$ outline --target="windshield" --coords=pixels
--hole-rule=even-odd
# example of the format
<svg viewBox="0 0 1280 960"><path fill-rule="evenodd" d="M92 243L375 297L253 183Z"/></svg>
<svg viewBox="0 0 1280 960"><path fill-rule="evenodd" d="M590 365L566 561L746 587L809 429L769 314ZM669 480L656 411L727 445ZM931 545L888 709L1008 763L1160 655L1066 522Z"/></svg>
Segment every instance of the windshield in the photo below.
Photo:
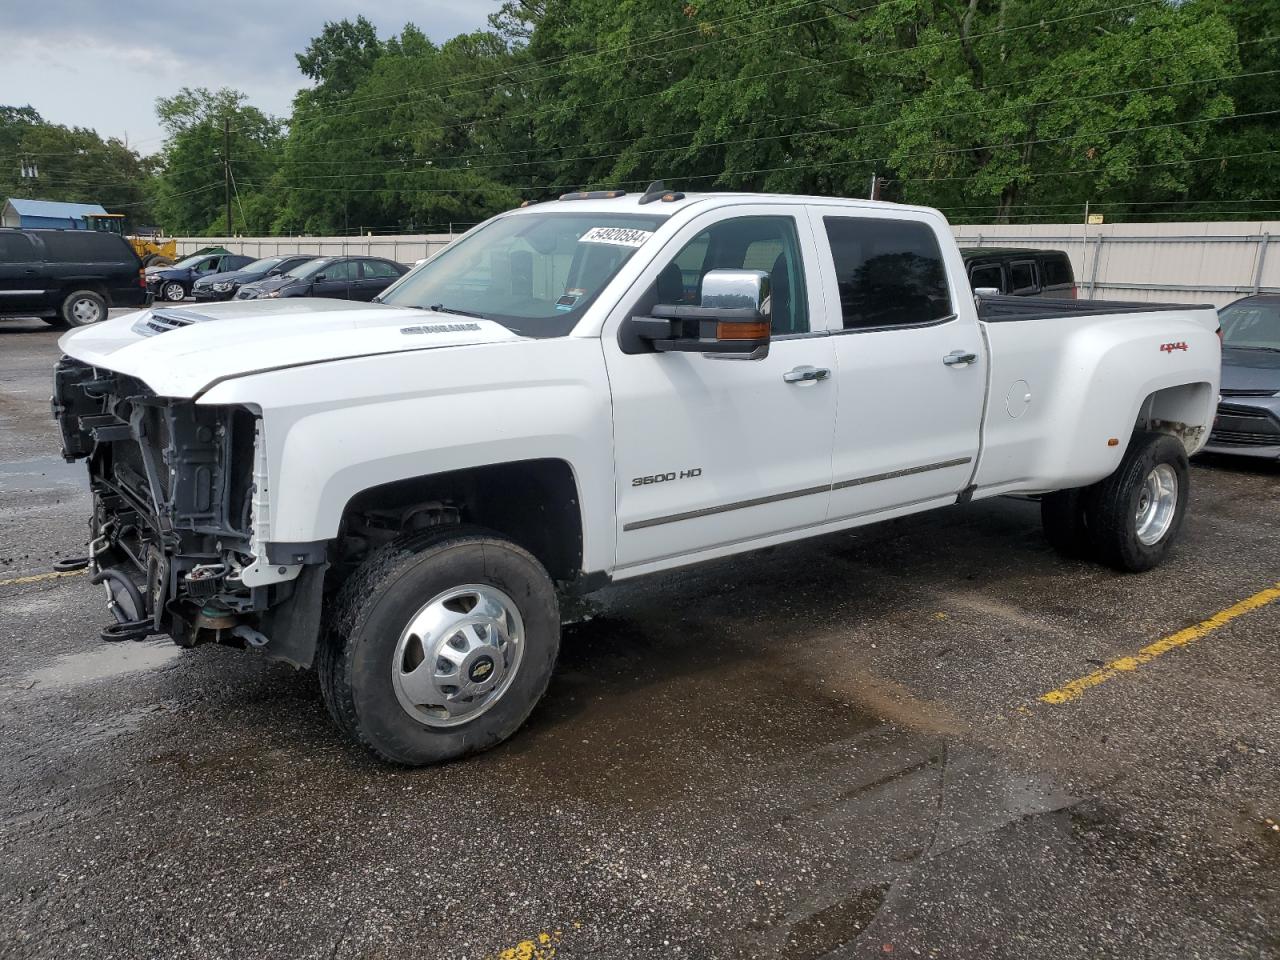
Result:
<svg viewBox="0 0 1280 960"><path fill-rule="evenodd" d="M309 261L299 264L288 271L283 275L298 279L305 278L319 271L332 262L332 258L325 258Z"/></svg>
<svg viewBox="0 0 1280 960"><path fill-rule="evenodd" d="M664 220L665 216L556 211L515 215L497 219L454 242L432 261L416 269L382 295L383 302L400 306L429 308L496 321L521 334L533 337L565 336L620 268Z"/></svg>
<svg viewBox="0 0 1280 960"><path fill-rule="evenodd" d="M175 268L185 268L192 267L206 259L209 255L206 253L189 256L179 261L172 266Z"/></svg>
<svg viewBox="0 0 1280 960"><path fill-rule="evenodd" d="M1280 302L1251 301L1232 305L1220 311L1220 321L1222 325L1224 346L1249 349L1268 349L1280 351Z"/></svg>
<svg viewBox="0 0 1280 960"><path fill-rule="evenodd" d="M284 259L281 257L270 257L257 260L239 269L248 272L266 272L278 265Z"/></svg>

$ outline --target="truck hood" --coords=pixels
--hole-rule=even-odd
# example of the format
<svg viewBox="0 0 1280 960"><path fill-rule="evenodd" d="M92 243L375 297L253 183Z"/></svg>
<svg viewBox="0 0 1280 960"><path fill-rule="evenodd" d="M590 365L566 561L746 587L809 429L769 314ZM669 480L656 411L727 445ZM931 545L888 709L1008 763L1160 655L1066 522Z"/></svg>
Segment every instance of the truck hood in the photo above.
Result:
<svg viewBox="0 0 1280 960"><path fill-rule="evenodd" d="M189 308L155 308L122 316L65 334L58 343L65 354L90 365L136 377L161 396L195 397L216 382L252 373L354 357L519 340L519 336L495 322L425 310L327 299L297 299L232 301Z"/></svg>

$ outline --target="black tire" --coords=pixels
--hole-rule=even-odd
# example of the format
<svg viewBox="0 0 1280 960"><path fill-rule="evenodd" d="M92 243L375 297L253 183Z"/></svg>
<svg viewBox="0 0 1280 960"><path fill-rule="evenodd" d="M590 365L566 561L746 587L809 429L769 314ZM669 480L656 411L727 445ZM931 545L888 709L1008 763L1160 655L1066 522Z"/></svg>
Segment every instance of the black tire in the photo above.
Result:
<svg viewBox="0 0 1280 960"><path fill-rule="evenodd" d="M159 299L169 302L182 302L188 296L188 292L184 284L179 281L162 281L159 286ZM175 295L175 291L180 291L180 295Z"/></svg>
<svg viewBox="0 0 1280 960"><path fill-rule="evenodd" d="M527 551L495 534L473 527L459 527L400 539L372 553L342 587L332 609L330 628L318 652L317 672L325 704L339 728L377 758L400 765L417 766L442 762L487 749L507 739L522 725L547 688L559 649L560 621L554 584L542 565ZM483 712L457 726L439 727L413 717L400 703L391 675L401 633L428 601L464 583L495 587L513 601L525 626L523 655L507 690Z"/></svg>
<svg viewBox="0 0 1280 960"><path fill-rule="evenodd" d="M1046 494L1041 499L1041 518L1045 537L1056 552L1066 558L1080 560L1093 559L1094 551L1088 528L1087 505L1092 492L1091 488L1073 488Z"/></svg>
<svg viewBox="0 0 1280 960"><path fill-rule="evenodd" d="M71 292L64 298L59 311L62 322L71 327L88 326L106 319L108 315L108 306L104 297L95 291L86 289Z"/></svg>
<svg viewBox="0 0 1280 960"><path fill-rule="evenodd" d="M1181 442L1170 435L1144 432L1134 435L1118 469L1098 484L1089 504L1089 535L1098 557L1106 565L1125 572L1142 572L1153 568L1162 562L1177 537L1184 518L1189 494L1188 458ZM1160 465L1167 465L1176 479L1176 495L1171 520L1159 539L1150 544L1142 543L1137 532L1137 514L1148 476Z"/></svg>

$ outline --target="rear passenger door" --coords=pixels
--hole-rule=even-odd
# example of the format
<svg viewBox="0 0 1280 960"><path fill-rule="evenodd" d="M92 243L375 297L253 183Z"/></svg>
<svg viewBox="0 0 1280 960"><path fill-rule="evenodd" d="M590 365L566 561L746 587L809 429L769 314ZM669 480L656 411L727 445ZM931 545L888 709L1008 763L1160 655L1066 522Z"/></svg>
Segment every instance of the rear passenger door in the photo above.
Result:
<svg viewBox="0 0 1280 960"><path fill-rule="evenodd" d="M838 393L829 520L840 520L902 508L951 502L969 484L978 452L986 373L985 350L969 290L950 290L949 276L964 276L964 265L953 243L940 244L946 222L922 214L835 207L812 210L828 310L832 310Z"/></svg>
<svg viewBox="0 0 1280 960"><path fill-rule="evenodd" d="M394 265L387 261L375 260L360 261L361 277L352 290L352 299L370 301L384 290L401 275Z"/></svg>
<svg viewBox="0 0 1280 960"><path fill-rule="evenodd" d="M1034 260L1015 260L1008 263L1010 294L1016 296L1035 296L1039 294L1041 289L1038 266Z"/></svg>
<svg viewBox="0 0 1280 960"><path fill-rule="evenodd" d="M25 310L38 310L47 306L46 289L49 285L46 281L47 276L40 249L30 237L16 230L0 230L0 314L11 314Z"/></svg>

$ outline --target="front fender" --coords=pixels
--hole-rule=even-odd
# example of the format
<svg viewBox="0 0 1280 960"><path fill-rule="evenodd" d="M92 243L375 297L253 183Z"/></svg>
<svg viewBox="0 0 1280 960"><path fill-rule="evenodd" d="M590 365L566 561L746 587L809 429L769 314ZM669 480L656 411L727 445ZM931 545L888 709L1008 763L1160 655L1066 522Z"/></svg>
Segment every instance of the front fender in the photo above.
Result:
<svg viewBox="0 0 1280 960"><path fill-rule="evenodd" d="M582 515L584 569L595 570L611 568L613 556L613 498L612 437L609 389L598 340L561 338L552 340L523 340L358 358L256 374L220 383L201 397L200 403L242 403L262 412L273 542L304 543L334 538L346 504L359 492L390 482L468 468L535 459L559 459L569 464L578 486Z"/></svg>

